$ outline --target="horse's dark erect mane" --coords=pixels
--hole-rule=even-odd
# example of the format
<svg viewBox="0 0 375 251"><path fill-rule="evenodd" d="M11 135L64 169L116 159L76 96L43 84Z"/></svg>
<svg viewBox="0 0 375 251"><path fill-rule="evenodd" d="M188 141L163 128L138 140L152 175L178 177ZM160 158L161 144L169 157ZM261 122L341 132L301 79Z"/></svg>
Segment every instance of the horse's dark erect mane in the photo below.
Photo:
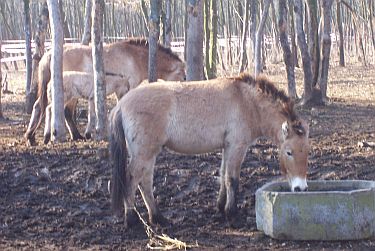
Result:
<svg viewBox="0 0 375 251"><path fill-rule="evenodd" d="M127 43L133 45L146 47L148 50L148 40L145 38L130 38L124 41ZM158 46L159 50L165 53L174 59L178 60L178 61L182 62L182 61L177 54L176 54L169 48L162 46L164 45L158 44Z"/></svg>
<svg viewBox="0 0 375 251"><path fill-rule="evenodd" d="M306 133L304 129L299 120L298 116L295 112L294 106L294 102L287 96L283 90L278 90L273 83L266 78L262 76L258 77L255 79L248 74L244 73L233 79L247 83L250 85L260 89L262 93L268 96L271 96L273 100L281 103L281 113L292 122L292 127L295 132L299 135L303 135Z"/></svg>

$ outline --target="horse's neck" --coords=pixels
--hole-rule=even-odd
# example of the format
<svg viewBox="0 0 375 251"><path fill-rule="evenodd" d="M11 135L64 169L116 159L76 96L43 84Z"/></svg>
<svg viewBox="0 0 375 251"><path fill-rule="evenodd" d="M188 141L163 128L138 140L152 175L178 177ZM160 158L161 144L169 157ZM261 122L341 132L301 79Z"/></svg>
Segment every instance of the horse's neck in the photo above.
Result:
<svg viewBox="0 0 375 251"><path fill-rule="evenodd" d="M282 116L280 112L273 106L275 105L267 105L269 106L264 106L260 110L260 119L259 128L261 132L261 136L267 137L268 138L272 140L275 144L279 145L279 144L281 140L281 130L282 124L285 120Z"/></svg>

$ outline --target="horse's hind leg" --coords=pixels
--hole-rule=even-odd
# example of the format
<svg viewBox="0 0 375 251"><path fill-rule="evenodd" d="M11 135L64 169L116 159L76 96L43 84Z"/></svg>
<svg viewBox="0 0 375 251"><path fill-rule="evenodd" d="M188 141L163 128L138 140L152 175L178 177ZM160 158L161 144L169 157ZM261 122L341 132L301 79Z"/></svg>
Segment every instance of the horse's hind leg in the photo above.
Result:
<svg viewBox="0 0 375 251"><path fill-rule="evenodd" d="M51 104L46 107L45 125L44 132L44 144L46 144L50 141L51 135Z"/></svg>
<svg viewBox="0 0 375 251"><path fill-rule="evenodd" d="M126 177L124 197L125 219L125 224L126 228L130 228L140 224L140 220L135 210L135 194L138 186L142 180L143 174L144 169L139 165L139 161L134 158L130 158L130 162L125 175Z"/></svg>
<svg viewBox="0 0 375 251"><path fill-rule="evenodd" d="M153 177L155 158L153 160L146 164L148 165L143 168L145 168L145 172L143 178L139 187L141 193L144 201L148 210L149 218L149 222L153 224L158 224L164 226L168 224L168 220L160 213L159 208L158 208L153 195Z"/></svg>
<svg viewBox="0 0 375 251"><path fill-rule="evenodd" d="M220 188L218 197L217 202L217 207L219 212L223 214L224 214L224 210L226 202L226 192L227 194L225 183L225 174L226 172L225 153L223 148L222 154L222 158L220 170Z"/></svg>
<svg viewBox="0 0 375 251"><path fill-rule="evenodd" d="M94 130L95 126L95 115L94 98L92 97L90 97L88 101L88 121L87 126L85 132L85 137L86 139L90 139L92 137L92 133L90 133Z"/></svg>
<svg viewBox="0 0 375 251"><path fill-rule="evenodd" d="M35 139L35 135L36 129L37 129L41 114L40 99L39 97L34 104L32 112L27 130L24 136L30 145L34 145L36 144Z"/></svg>
<svg viewBox="0 0 375 251"><path fill-rule="evenodd" d="M73 98L65 104L64 110L65 118L68 128L69 132L71 136L72 140L84 139L83 135L82 137L78 130L74 119L74 113L78 100L79 99Z"/></svg>

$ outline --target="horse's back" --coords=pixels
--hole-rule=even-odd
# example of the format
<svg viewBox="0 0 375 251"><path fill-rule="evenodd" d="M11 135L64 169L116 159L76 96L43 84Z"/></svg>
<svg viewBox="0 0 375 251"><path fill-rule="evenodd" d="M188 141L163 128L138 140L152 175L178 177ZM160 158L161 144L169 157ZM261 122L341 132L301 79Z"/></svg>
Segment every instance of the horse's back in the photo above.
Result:
<svg viewBox="0 0 375 251"><path fill-rule="evenodd" d="M119 103L122 109L126 123L129 130L130 134L139 133L150 135L154 135L159 138L160 143L178 152L187 153L201 153L211 151L223 147L225 134L237 125L233 124L238 122L239 112L234 87L230 80L218 79L218 80L195 82L171 82L155 83L147 85L142 85L130 91Z"/></svg>
<svg viewBox="0 0 375 251"><path fill-rule="evenodd" d="M71 98L73 97L77 98L81 98L82 97L87 99L92 93L93 91L93 84L94 86L93 80L94 82L93 76L91 73L75 71L64 71L63 74L63 87L65 95L66 96Z"/></svg>

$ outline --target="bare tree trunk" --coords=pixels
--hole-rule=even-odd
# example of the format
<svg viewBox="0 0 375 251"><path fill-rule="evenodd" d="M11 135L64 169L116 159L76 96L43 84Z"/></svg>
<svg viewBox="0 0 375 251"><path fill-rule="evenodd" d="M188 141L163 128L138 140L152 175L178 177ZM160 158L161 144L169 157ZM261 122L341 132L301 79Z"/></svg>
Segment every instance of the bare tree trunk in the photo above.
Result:
<svg viewBox="0 0 375 251"><path fill-rule="evenodd" d="M204 45L205 53L205 77L208 78L208 73L210 69L209 57L210 43L210 0L204 0L203 6L204 12L204 31L205 35L204 39L205 47Z"/></svg>
<svg viewBox="0 0 375 251"><path fill-rule="evenodd" d="M206 16L205 20L206 38L206 64L207 78L212 79L216 77L217 71L216 66L217 56L216 58L217 52L217 1L211 0L206 0L205 3Z"/></svg>
<svg viewBox="0 0 375 251"><path fill-rule="evenodd" d="M271 1L272 0L265 0L264 5L262 16L260 22L256 35L255 52L255 57L254 55L255 61L255 70L254 75L257 76L261 73L262 69L261 50L261 46L263 35L265 25L267 17L268 17L269 8Z"/></svg>
<svg viewBox="0 0 375 251"><path fill-rule="evenodd" d="M2 108L2 103L1 99L2 93L1 89L3 88L1 88L2 82L2 78L1 63L0 64L0 119L3 119L4 118ZM1 48L2 44L1 33L1 26L0 29L0 63L1 61Z"/></svg>
<svg viewBox="0 0 375 251"><path fill-rule="evenodd" d="M250 37L252 41L252 55L255 55L256 40L256 36L257 18L257 1L252 1L250 7L251 20L250 31Z"/></svg>
<svg viewBox="0 0 375 251"><path fill-rule="evenodd" d="M69 38L71 37L67 21L65 17L65 14L63 8L63 0L58 0L59 2L60 14L63 26L63 33L64 37Z"/></svg>
<svg viewBox="0 0 375 251"><path fill-rule="evenodd" d="M339 65L344 67L345 65L344 45L344 39L342 22L341 13L341 3L338 1L336 4L337 23L339 34L340 41L339 42L339 57L340 55Z"/></svg>
<svg viewBox="0 0 375 251"><path fill-rule="evenodd" d="M92 32L91 36L93 40L92 50L94 79L94 97L96 116L96 140L104 140L106 137L106 123L107 119L106 106L106 93L104 72L105 72L103 60L103 42L102 38L103 22L103 16L105 8L104 0L93 0L92 13Z"/></svg>
<svg viewBox="0 0 375 251"><path fill-rule="evenodd" d="M47 0L50 17L50 21L52 40L52 49L51 66L52 106L51 131L51 142L58 142L65 141L65 130L64 107L64 99L62 73L62 64L63 42L63 30L61 18L59 8L58 2L54 0Z"/></svg>
<svg viewBox="0 0 375 251"><path fill-rule="evenodd" d="M309 29L308 36L309 37L308 44L309 51L311 60L312 73L313 75L312 84L313 88L317 83L318 78L319 74L320 52L319 39L318 28L319 30L318 13L318 0L309 0L307 1L310 19L308 25ZM306 18L308 17L307 13L305 13Z"/></svg>
<svg viewBox="0 0 375 251"><path fill-rule="evenodd" d="M331 21L332 17L331 10L333 2L333 0L321 0L321 3L323 11L323 19L324 23L323 34L322 55L322 59L319 77L319 84L322 96L322 101L325 102L327 101L327 87L329 67L330 52L331 46L331 36L330 38L331 30Z"/></svg>
<svg viewBox="0 0 375 251"><path fill-rule="evenodd" d="M294 62L293 57L288 40L287 28L288 26L287 18L288 14L287 4L287 0L279 0L279 19L278 23L279 29L280 41L283 51L283 55L286 68L287 77L288 81L288 94L292 99L296 99L297 97L296 86L295 81Z"/></svg>
<svg viewBox="0 0 375 251"><path fill-rule="evenodd" d="M43 2L40 16L37 25L37 30L34 36L35 51L32 57L32 70L31 85L30 90L28 94L26 92L26 110L27 114L31 114L36 98L37 91L38 87L38 72L39 62L43 55L44 55L45 45L44 46L45 41L46 31L48 26L49 20L49 16L47 2Z"/></svg>
<svg viewBox="0 0 375 251"><path fill-rule="evenodd" d="M290 16L290 28L291 38L292 56L295 67L299 67L297 47L296 41L295 26L294 14L293 7L293 1L295 0L288 0L288 4Z"/></svg>
<svg viewBox="0 0 375 251"><path fill-rule="evenodd" d="M369 24L370 26L371 38L373 46L374 51L375 49L375 37L374 30L373 17L374 13L373 6L373 0L368 0L369 10L369 20L370 24Z"/></svg>
<svg viewBox="0 0 375 251"><path fill-rule="evenodd" d="M164 43L163 43L165 47L170 48L171 46L171 39L172 41L171 34L172 30L171 19L171 0L166 0L165 3L165 19L163 27L164 37Z"/></svg>
<svg viewBox="0 0 375 251"><path fill-rule="evenodd" d="M31 89L32 71L32 61L31 40L31 27L30 8L30 4L29 0L24 0L24 29L25 33L26 55L26 95L25 106L25 110L27 110L28 105L30 98Z"/></svg>
<svg viewBox="0 0 375 251"><path fill-rule="evenodd" d="M313 77L311 67L311 61L305 37L305 33L303 29L302 0L295 0L294 5L295 19L295 23L297 35L298 44L301 52L302 61L304 74L304 95L303 99L302 104L308 105L312 98L312 83Z"/></svg>
<svg viewBox="0 0 375 251"><path fill-rule="evenodd" d="M148 25L147 27L148 15L147 7L145 1L146 0L141 0L141 5L142 13L144 21L144 24L146 32L146 36L149 36Z"/></svg>
<svg viewBox="0 0 375 251"><path fill-rule="evenodd" d="M244 21L243 29L242 33L241 44L241 51L240 68L240 72L243 72L247 66L248 63L246 46L247 42L247 35L249 27L250 5L250 0L246 0L245 3L245 14L243 19Z"/></svg>
<svg viewBox="0 0 375 251"><path fill-rule="evenodd" d="M148 70L148 79L150 83L153 82L157 81L157 62L156 57L157 59L158 42L160 30L160 6L161 2L158 0L151 0L150 5L151 13L150 11L149 30L149 47Z"/></svg>
<svg viewBox="0 0 375 251"><path fill-rule="evenodd" d="M81 44L86 45L87 45L90 43L91 39L91 20L92 4L92 0L86 0L85 7L84 27L84 30L82 39Z"/></svg>
<svg viewBox="0 0 375 251"><path fill-rule="evenodd" d="M188 9L187 7L188 16L186 48L187 52L186 54L187 70L187 81L203 80L203 58L203 0L188 0Z"/></svg>

